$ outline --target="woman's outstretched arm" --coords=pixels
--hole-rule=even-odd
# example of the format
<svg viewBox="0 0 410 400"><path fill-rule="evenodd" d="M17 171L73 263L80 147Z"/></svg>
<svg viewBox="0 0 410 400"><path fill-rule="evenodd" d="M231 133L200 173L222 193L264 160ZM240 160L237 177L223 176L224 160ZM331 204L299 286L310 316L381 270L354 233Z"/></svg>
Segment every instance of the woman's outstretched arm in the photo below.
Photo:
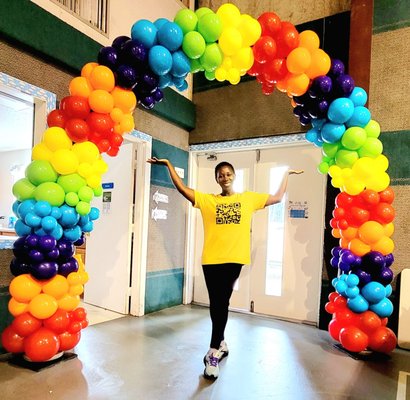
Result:
<svg viewBox="0 0 410 400"><path fill-rule="evenodd" d="M172 181L177 190L188 200L194 205L195 203L195 195L194 190L186 186L176 172L171 162L167 159L159 159L154 157L147 160L148 163L156 165L163 165L167 167Z"/></svg>
<svg viewBox="0 0 410 400"><path fill-rule="evenodd" d="M301 170L289 170L285 172L282 180L278 190L275 194L270 194L265 204L265 207L268 206L279 203L281 202L284 195L286 191L288 179L288 176L294 174L301 174L305 171Z"/></svg>

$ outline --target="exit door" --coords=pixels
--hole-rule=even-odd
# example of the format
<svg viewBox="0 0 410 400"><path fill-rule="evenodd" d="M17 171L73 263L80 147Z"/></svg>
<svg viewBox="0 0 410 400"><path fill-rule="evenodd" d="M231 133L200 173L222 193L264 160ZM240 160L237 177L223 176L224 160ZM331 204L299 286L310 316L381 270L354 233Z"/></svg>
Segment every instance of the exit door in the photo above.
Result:
<svg viewBox="0 0 410 400"><path fill-rule="evenodd" d="M253 190L260 192L272 193L276 191L275 185L281 178L286 167L293 169L302 169L306 172L301 175L290 175L288 183L288 189L282 203L257 211L253 218L251 237L251 265L244 266L231 300L231 308L259 313L292 320L314 323L318 321L322 259L326 178L317 172L316 168L321 158L321 150L306 144L266 149L223 153L216 153L217 160L208 160L206 156L198 156L198 179L197 190L217 193L220 189L214 179L214 166L221 161L232 162L236 170L237 191ZM202 227L201 216L197 212L195 255L194 302L209 304L201 269L200 258L202 248Z"/></svg>

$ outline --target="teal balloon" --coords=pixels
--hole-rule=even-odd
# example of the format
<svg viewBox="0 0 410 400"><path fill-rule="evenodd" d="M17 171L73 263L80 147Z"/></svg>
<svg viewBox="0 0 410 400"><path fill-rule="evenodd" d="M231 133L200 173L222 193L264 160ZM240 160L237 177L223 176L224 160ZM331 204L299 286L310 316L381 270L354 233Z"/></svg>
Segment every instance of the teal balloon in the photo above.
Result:
<svg viewBox="0 0 410 400"><path fill-rule="evenodd" d="M148 59L149 65L154 73L160 76L167 74L171 70L172 66L172 56L169 50L163 46L159 45L154 45L149 51Z"/></svg>
<svg viewBox="0 0 410 400"><path fill-rule="evenodd" d="M32 184L28 178L23 178L17 181L16 181L12 188L12 192L13 194L19 201L23 201L28 199L32 199L34 196L34 191L36 190L36 186Z"/></svg>
<svg viewBox="0 0 410 400"><path fill-rule="evenodd" d="M322 126L321 133L322 138L325 143L335 143L339 141L343 135L346 130L346 128L344 124L337 124L331 122L327 123L326 123Z"/></svg>
<svg viewBox="0 0 410 400"><path fill-rule="evenodd" d="M393 305L392 303L389 299L385 298L379 302L375 304L370 305L369 309L375 313L381 318L389 317L393 312Z"/></svg>
<svg viewBox="0 0 410 400"><path fill-rule="evenodd" d="M169 74L164 74L166 75L159 76L159 80L158 87L159 89L163 89L171 85L172 85L172 78L171 74L167 73Z"/></svg>
<svg viewBox="0 0 410 400"><path fill-rule="evenodd" d="M63 237L73 242L79 240L82 234L81 228L77 225L77 226L70 228L64 229L63 233Z"/></svg>
<svg viewBox="0 0 410 400"><path fill-rule="evenodd" d="M371 303L377 303L379 302L386 297L386 291L384 285L378 282L374 281L368 283L361 289L361 293L366 300Z"/></svg>
<svg viewBox="0 0 410 400"><path fill-rule="evenodd" d="M45 216L47 217L42 218L41 225L44 231L49 233L51 232L57 227L58 223L56 219L54 217L50 216Z"/></svg>
<svg viewBox="0 0 410 400"><path fill-rule="evenodd" d="M60 206L64 203L65 193L62 187L56 183L50 182L46 182L41 184L36 188L34 192L34 196L37 201L45 201L49 202L51 206Z"/></svg>
<svg viewBox="0 0 410 400"><path fill-rule="evenodd" d="M172 55L172 65L171 72L170 70L171 75L178 77L183 77L185 78L190 71L191 67L189 58L187 57L183 51L175 51Z"/></svg>
<svg viewBox="0 0 410 400"><path fill-rule="evenodd" d="M369 304L367 300L361 295L360 294L353 298L348 298L347 303L347 307L348 305L349 309L356 313L361 313L367 311L369 308Z"/></svg>
<svg viewBox="0 0 410 400"><path fill-rule="evenodd" d="M353 103L350 99L343 97L336 99L330 104L327 115L329 120L337 124L343 124L351 118L353 114L355 108Z"/></svg>
<svg viewBox="0 0 410 400"><path fill-rule="evenodd" d="M30 182L37 186L45 182L56 182L58 175L54 169L49 161L43 160L33 160L27 167L25 173L26 177L30 180Z"/></svg>
<svg viewBox="0 0 410 400"><path fill-rule="evenodd" d="M371 119L371 114L369 110L365 107L361 106L358 106L354 108L353 116L352 114L351 118L347 121L346 122L346 126L350 127L357 126L363 128L368 124Z"/></svg>
<svg viewBox="0 0 410 400"><path fill-rule="evenodd" d="M25 216L24 220L25 224L33 228L37 228L41 226L41 220L43 219L34 213L29 213Z"/></svg>
<svg viewBox="0 0 410 400"><path fill-rule="evenodd" d="M39 201L38 203L37 201L34 207L34 210L37 215L41 217L45 217L50 215L52 210L51 204L46 201Z"/></svg>
<svg viewBox="0 0 410 400"><path fill-rule="evenodd" d="M157 42L157 34L158 30L156 26L152 22L145 19L141 19L133 24L131 31L131 38L139 42L149 49L154 46Z"/></svg>
<svg viewBox="0 0 410 400"><path fill-rule="evenodd" d="M35 206L36 202L34 199L27 199L29 200L25 200L20 203L17 209L17 215L20 219L24 220L25 216L29 213L34 211Z"/></svg>
<svg viewBox="0 0 410 400"><path fill-rule="evenodd" d="M368 97L366 91L362 88L356 86L351 93L348 98L353 102L356 107L359 106L364 106L367 102Z"/></svg>
<svg viewBox="0 0 410 400"><path fill-rule="evenodd" d="M167 48L171 53L179 49L182 44L183 38L183 32L179 25L173 22L167 22L162 24L158 31L157 35L158 43L163 46Z"/></svg>
<svg viewBox="0 0 410 400"><path fill-rule="evenodd" d="M159 30L165 23L169 22L169 20L165 18L158 18L154 23L154 24L158 31L159 31Z"/></svg>
<svg viewBox="0 0 410 400"><path fill-rule="evenodd" d="M17 235L21 237L21 236L25 236L31 233L32 232L32 228L27 225L20 219L18 219L15 224L14 228Z"/></svg>

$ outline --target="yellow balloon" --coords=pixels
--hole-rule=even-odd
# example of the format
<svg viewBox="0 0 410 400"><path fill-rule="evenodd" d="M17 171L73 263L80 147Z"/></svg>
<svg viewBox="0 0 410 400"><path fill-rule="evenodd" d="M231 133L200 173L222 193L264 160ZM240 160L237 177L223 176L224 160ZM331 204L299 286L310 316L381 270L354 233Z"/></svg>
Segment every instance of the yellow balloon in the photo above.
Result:
<svg viewBox="0 0 410 400"><path fill-rule="evenodd" d="M99 159L100 155L98 148L93 142L92 142L87 141L79 143L75 143L72 148L72 151L76 156L80 164L83 163L88 163L92 164L93 163Z"/></svg>
<svg viewBox="0 0 410 400"><path fill-rule="evenodd" d="M394 243L392 239L386 236L384 236L377 242L372 244L371 248L373 251L377 251L385 255L392 253L393 253L394 249Z"/></svg>
<svg viewBox="0 0 410 400"><path fill-rule="evenodd" d="M125 114L120 122L120 126L122 133L131 132L135 127L135 123L132 114Z"/></svg>
<svg viewBox="0 0 410 400"><path fill-rule="evenodd" d="M384 233L387 237L391 237L394 232L394 225L392 221L391 223L384 225Z"/></svg>
<svg viewBox="0 0 410 400"><path fill-rule="evenodd" d="M220 18L222 22L224 28L229 27L229 26L236 27L240 24L241 20L241 15L239 9L234 5L230 3L225 3L219 7L216 13Z"/></svg>
<svg viewBox="0 0 410 400"><path fill-rule="evenodd" d="M341 176L342 172L342 170L339 166L335 165L333 165L329 167L329 172L328 170L329 175L333 178L340 176Z"/></svg>
<svg viewBox="0 0 410 400"><path fill-rule="evenodd" d="M48 294L42 293L36 296L31 300L29 304L28 311L35 317L41 319L45 319L50 317L56 312L58 307L57 300L53 297Z"/></svg>
<svg viewBox="0 0 410 400"><path fill-rule="evenodd" d="M367 244L371 244L379 241L384 235L384 230L383 226L379 223L375 221L370 220L362 224L358 229L359 238L365 243Z"/></svg>
<svg viewBox="0 0 410 400"><path fill-rule="evenodd" d="M68 136L65 130L59 127L51 127L46 130L43 135L43 141L46 146L53 152L60 149L71 149L72 145L72 140Z"/></svg>
<svg viewBox="0 0 410 400"><path fill-rule="evenodd" d="M92 188L96 188L100 186L101 184L101 177L96 174L89 175L86 179L88 186L90 186Z"/></svg>
<svg viewBox="0 0 410 400"><path fill-rule="evenodd" d="M367 157L362 157L355 162L352 167L353 174L360 179L365 180L371 177L374 173L375 172L374 167L374 163L373 163L371 158Z"/></svg>
<svg viewBox="0 0 410 400"><path fill-rule="evenodd" d="M68 292L69 288L69 284L67 280L64 276L58 274L55 276L46 283L43 285L42 290L44 293L49 295L55 298L55 299L59 299L60 298Z"/></svg>
<svg viewBox="0 0 410 400"><path fill-rule="evenodd" d="M66 175L75 173L78 169L79 163L77 156L71 150L65 149L60 149L55 151L51 157L50 162L55 170L62 175Z"/></svg>
<svg viewBox="0 0 410 400"><path fill-rule="evenodd" d="M58 303L58 307L66 311L71 311L78 307L80 303L80 297L78 296L74 296L67 294L61 298L57 301Z"/></svg>
<svg viewBox="0 0 410 400"><path fill-rule="evenodd" d="M108 166L106 162L101 158L100 159L95 162L94 161L93 167L94 171L98 173L99 174L103 174L108 171Z"/></svg>
<svg viewBox="0 0 410 400"><path fill-rule="evenodd" d="M84 289L82 284L76 284L78 285L74 285L70 286L69 291L69 295L74 296L81 295L83 293Z"/></svg>
<svg viewBox="0 0 410 400"><path fill-rule="evenodd" d="M299 33L299 46L302 47L306 48L310 51L312 51L319 48L320 42L320 40L318 36L314 31L310 30L306 30Z"/></svg>
<svg viewBox="0 0 410 400"><path fill-rule="evenodd" d="M242 47L236 54L232 56L232 67L236 68L240 70L249 70L252 66L254 62L254 58L252 49L249 47Z"/></svg>
<svg viewBox="0 0 410 400"><path fill-rule="evenodd" d="M351 195L357 195L361 193L365 188L365 186L364 182L360 180L353 177L349 177L344 180L343 188L343 192L344 191Z"/></svg>
<svg viewBox="0 0 410 400"><path fill-rule="evenodd" d="M236 68L230 68L227 72L227 80L233 85L235 85L239 83L240 81L240 74L238 69Z"/></svg>
<svg viewBox="0 0 410 400"><path fill-rule="evenodd" d="M81 282L83 285L87 283L89 279L89 275L88 272L84 271L81 271L79 272L80 276Z"/></svg>
<svg viewBox="0 0 410 400"><path fill-rule="evenodd" d="M243 46L243 42L241 33L236 28L232 27L228 27L222 31L221 35L218 42L220 47L222 51L225 55L231 56L238 52L241 48Z"/></svg>
<svg viewBox="0 0 410 400"><path fill-rule="evenodd" d="M82 283L81 281L81 277L79 273L77 272L71 272L67 277L67 281L70 286L78 285Z"/></svg>
<svg viewBox="0 0 410 400"><path fill-rule="evenodd" d="M111 112L110 115L111 118L114 122L119 123L122 119L124 115L124 113L120 108L116 106L116 103L114 95L111 93L113 95L114 99L114 104L115 106Z"/></svg>
<svg viewBox="0 0 410 400"><path fill-rule="evenodd" d="M242 36L243 42L243 46L246 47L253 46L258 39L260 38L262 30L260 23L249 15L247 14L242 14L240 17L240 23L238 29Z"/></svg>
<svg viewBox="0 0 410 400"><path fill-rule="evenodd" d="M336 188L340 188L342 187L344 183L344 179L340 176L338 176L331 179L331 185Z"/></svg>
<svg viewBox="0 0 410 400"><path fill-rule="evenodd" d="M83 97L88 98L90 94L93 89L88 79L84 77L80 76L81 77L76 77L71 80L69 86L69 91L70 95L75 96L79 96Z"/></svg>
<svg viewBox="0 0 410 400"><path fill-rule="evenodd" d="M42 286L40 282L35 279L29 274L23 274L14 278L11 282L9 288L10 295L15 298L16 302L25 303L31 301L34 297L41 293L41 288Z"/></svg>
<svg viewBox="0 0 410 400"><path fill-rule="evenodd" d="M390 179L389 175L385 172L382 172L378 173L373 177L367 180L366 183L367 188L379 192L385 190L390 184Z"/></svg>
<svg viewBox="0 0 410 400"><path fill-rule="evenodd" d="M32 150L32 159L35 160L44 160L49 161L53 153L52 152L46 145L45 143L41 142L34 146Z"/></svg>
<svg viewBox="0 0 410 400"><path fill-rule="evenodd" d="M227 78L227 71L226 69L222 67L218 67L215 71L215 77L217 81L222 82L226 80Z"/></svg>
<svg viewBox="0 0 410 400"><path fill-rule="evenodd" d="M385 171L387 170L389 165L389 161L387 157L385 155L381 154L378 156L377 156L375 160L374 160L377 167L379 169L384 172Z"/></svg>
<svg viewBox="0 0 410 400"><path fill-rule="evenodd" d="M87 163L83 162L85 163L80 163L77 170L78 174L83 177L86 178L92 174L93 172L92 167L90 163Z"/></svg>
<svg viewBox="0 0 410 400"><path fill-rule="evenodd" d="M8 309L10 313L12 316L16 317L21 314L22 314L28 310L28 308L29 304L24 302L19 302L13 297L9 300L8 305Z"/></svg>

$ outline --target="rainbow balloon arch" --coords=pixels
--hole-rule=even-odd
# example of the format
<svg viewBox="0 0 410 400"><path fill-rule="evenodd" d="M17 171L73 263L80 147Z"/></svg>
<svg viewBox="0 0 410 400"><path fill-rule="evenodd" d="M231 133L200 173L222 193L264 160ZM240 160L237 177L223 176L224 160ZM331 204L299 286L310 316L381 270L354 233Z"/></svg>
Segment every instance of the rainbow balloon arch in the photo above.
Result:
<svg viewBox="0 0 410 400"><path fill-rule="evenodd" d="M227 81L235 86L245 74L257 77L266 96L276 89L288 95L295 115L303 126L312 125L305 138L323 150L323 160L318 166L319 173L331 175L331 185L340 189L330 223L333 237L339 238L339 246L332 248L331 265L338 270L338 277L331 282L334 288L324 309L333 316L328 329L332 338L348 351L359 352L366 350L389 353L396 347L396 335L385 325L394 308L390 300L394 243L391 238L395 213L392 204L394 197L387 172L388 160L382 153L383 147L379 139L380 127L366 107L368 93L356 86L340 60L332 59L320 48L317 33L307 30L299 33L291 22L283 21L273 12L265 12L257 19L242 13L232 4L224 4L216 12L204 7L194 11L182 8L171 22L163 17L153 22L143 19L133 23L131 37L121 36L99 51L98 61L84 65L79 76L71 80L67 97L47 117L48 128L32 151L32 161L26 169L25 177L14 184L13 193L16 199L12 209L17 218L15 229L19 237L14 244L14 256L10 268L14 277L10 285L9 311L15 319L2 333L2 344L9 353L21 354L31 362L43 362L55 358L78 345L82 331L88 324L86 312L80 305L80 296L88 279L81 256L75 254L75 247L84 243L84 234L93 230L93 222L99 218L99 210L90 204L94 197L102 195L101 178L108 168L100 154L116 156L123 141L123 134L134 129L133 111L138 104L149 110L164 98L162 89L173 86L181 92L188 87L187 74L203 72L208 80Z"/></svg>

